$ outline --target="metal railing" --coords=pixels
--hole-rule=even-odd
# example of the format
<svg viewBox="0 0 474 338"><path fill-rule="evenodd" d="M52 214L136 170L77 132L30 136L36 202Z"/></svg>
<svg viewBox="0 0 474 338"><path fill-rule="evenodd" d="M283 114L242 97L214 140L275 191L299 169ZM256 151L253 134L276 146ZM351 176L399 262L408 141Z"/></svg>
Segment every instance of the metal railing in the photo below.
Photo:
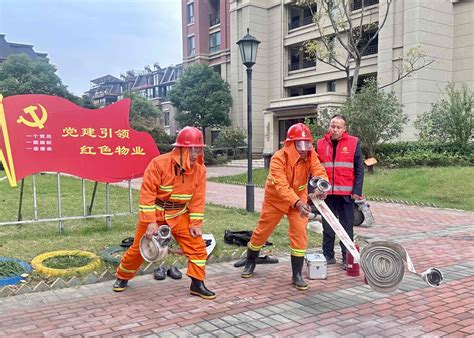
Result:
<svg viewBox="0 0 474 338"><path fill-rule="evenodd" d="M209 47L209 53L214 53L219 51L220 49L220 45L215 45L217 46L213 46Z"/></svg>
<svg viewBox="0 0 474 338"><path fill-rule="evenodd" d="M364 51L362 54L362 56L370 55L379 53L378 52L378 44L376 45L368 46Z"/></svg>
<svg viewBox="0 0 474 338"><path fill-rule="evenodd" d="M353 11L358 10L362 8L362 2L364 5L364 7L366 7L374 5L379 3L379 0L354 0L351 4L351 10Z"/></svg>
<svg viewBox="0 0 474 338"><path fill-rule="evenodd" d="M288 70L291 71L293 71L306 68L314 67L316 66L316 62L315 61L303 60L301 63L301 61L289 64L288 66Z"/></svg>
<svg viewBox="0 0 474 338"><path fill-rule="evenodd" d="M311 16L307 16L309 17L305 17L302 19L297 20L293 21L288 24L288 29L290 30L295 29L299 27L305 26L311 24L313 21L313 17Z"/></svg>

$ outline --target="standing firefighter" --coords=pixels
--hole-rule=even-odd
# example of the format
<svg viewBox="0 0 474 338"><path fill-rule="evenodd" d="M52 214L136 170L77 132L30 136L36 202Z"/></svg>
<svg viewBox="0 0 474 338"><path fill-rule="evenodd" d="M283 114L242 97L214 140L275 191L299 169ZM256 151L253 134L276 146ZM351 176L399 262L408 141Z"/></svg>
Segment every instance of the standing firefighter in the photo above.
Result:
<svg viewBox="0 0 474 338"><path fill-rule="evenodd" d="M144 234L149 240L156 233L160 225L168 224L175 239L188 259L188 266L187 275L192 279L190 293L205 299L215 299L215 293L207 289L204 283L207 254L201 228L204 216L205 200L206 172L203 162L203 134L195 127L185 127L178 134L174 149L169 153L154 158L145 171L140 193L139 219L133 244L123 257L116 273L117 279L112 289L118 292L126 290L128 281L133 277L143 261L139 247L140 240Z"/></svg>
<svg viewBox="0 0 474 338"><path fill-rule="evenodd" d="M311 210L307 202L307 185L309 176L327 178L326 172L319 162L317 155L312 146L312 138L309 128L302 122L289 127L284 147L276 152L273 156L270 163L270 170L265 187L265 194L260 218L257 226L248 244L246 265L241 275L244 278L252 277L256 264L256 260L262 247L284 215L287 215L289 222L289 232L292 272L293 270L292 283L299 290L306 290L308 286L301 275L307 243L306 227ZM324 198L323 194L318 198Z"/></svg>

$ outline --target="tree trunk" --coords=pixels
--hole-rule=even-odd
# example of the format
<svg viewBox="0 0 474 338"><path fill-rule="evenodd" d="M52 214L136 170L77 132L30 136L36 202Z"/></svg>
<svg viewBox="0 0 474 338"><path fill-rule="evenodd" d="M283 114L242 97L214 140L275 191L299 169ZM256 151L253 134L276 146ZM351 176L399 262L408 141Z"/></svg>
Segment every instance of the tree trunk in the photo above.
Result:
<svg viewBox="0 0 474 338"><path fill-rule="evenodd" d="M357 87L358 80L360 69L361 60L362 59L358 58L354 60L355 65L352 79L352 85L350 89L350 97L353 97L355 94Z"/></svg>

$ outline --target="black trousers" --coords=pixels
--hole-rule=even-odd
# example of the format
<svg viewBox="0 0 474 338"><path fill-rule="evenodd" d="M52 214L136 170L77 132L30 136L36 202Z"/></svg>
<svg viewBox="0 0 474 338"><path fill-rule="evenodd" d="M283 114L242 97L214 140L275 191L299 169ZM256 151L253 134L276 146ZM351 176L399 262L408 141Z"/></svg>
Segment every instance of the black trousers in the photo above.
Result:
<svg viewBox="0 0 474 338"><path fill-rule="evenodd" d="M339 220L351 239L353 240L354 209L354 201L349 196L329 195L325 201L334 214ZM323 252L326 257L330 258L334 258L335 233L323 216L322 220L323 228ZM342 258L345 262L346 256L346 247L340 242L342 254Z"/></svg>

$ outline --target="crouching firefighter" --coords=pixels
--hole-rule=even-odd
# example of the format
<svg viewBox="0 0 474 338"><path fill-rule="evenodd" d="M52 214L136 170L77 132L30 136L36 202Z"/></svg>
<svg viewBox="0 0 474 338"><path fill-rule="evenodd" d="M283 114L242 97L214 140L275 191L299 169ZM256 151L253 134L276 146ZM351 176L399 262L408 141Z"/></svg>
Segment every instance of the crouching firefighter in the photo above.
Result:
<svg viewBox="0 0 474 338"><path fill-rule="evenodd" d="M304 123L298 123L289 128L285 142L284 147L276 152L273 156L270 163L270 171L266 181L264 198L261 215L257 225L248 244L247 255L247 260L241 277L246 278L252 277L256 264L256 260L262 247L284 215L289 219L289 233L292 271L292 284L299 290L305 290L309 287L302 277L302 270L307 243L306 227L311 210L307 202L307 185L309 176L320 177L327 180L326 172L319 162L318 157L312 145L312 137L309 129ZM326 197L322 192L318 197L322 199Z"/></svg>
<svg viewBox="0 0 474 338"><path fill-rule="evenodd" d="M167 224L171 229L171 233L188 259L187 275L191 278L190 294L206 299L212 299L216 297L215 293L206 288L204 281L207 256L205 242L202 237L202 226L204 215L205 201L206 171L203 161L203 135L199 129L192 127L185 127L178 134L173 150L169 153L154 158L148 166L144 174L140 193L139 210L139 219L133 244L124 255L116 273L117 280L113 286L113 291L120 292L126 289L129 280L133 278L143 261L140 251L139 244L143 234L150 240L156 234L160 225Z"/></svg>

